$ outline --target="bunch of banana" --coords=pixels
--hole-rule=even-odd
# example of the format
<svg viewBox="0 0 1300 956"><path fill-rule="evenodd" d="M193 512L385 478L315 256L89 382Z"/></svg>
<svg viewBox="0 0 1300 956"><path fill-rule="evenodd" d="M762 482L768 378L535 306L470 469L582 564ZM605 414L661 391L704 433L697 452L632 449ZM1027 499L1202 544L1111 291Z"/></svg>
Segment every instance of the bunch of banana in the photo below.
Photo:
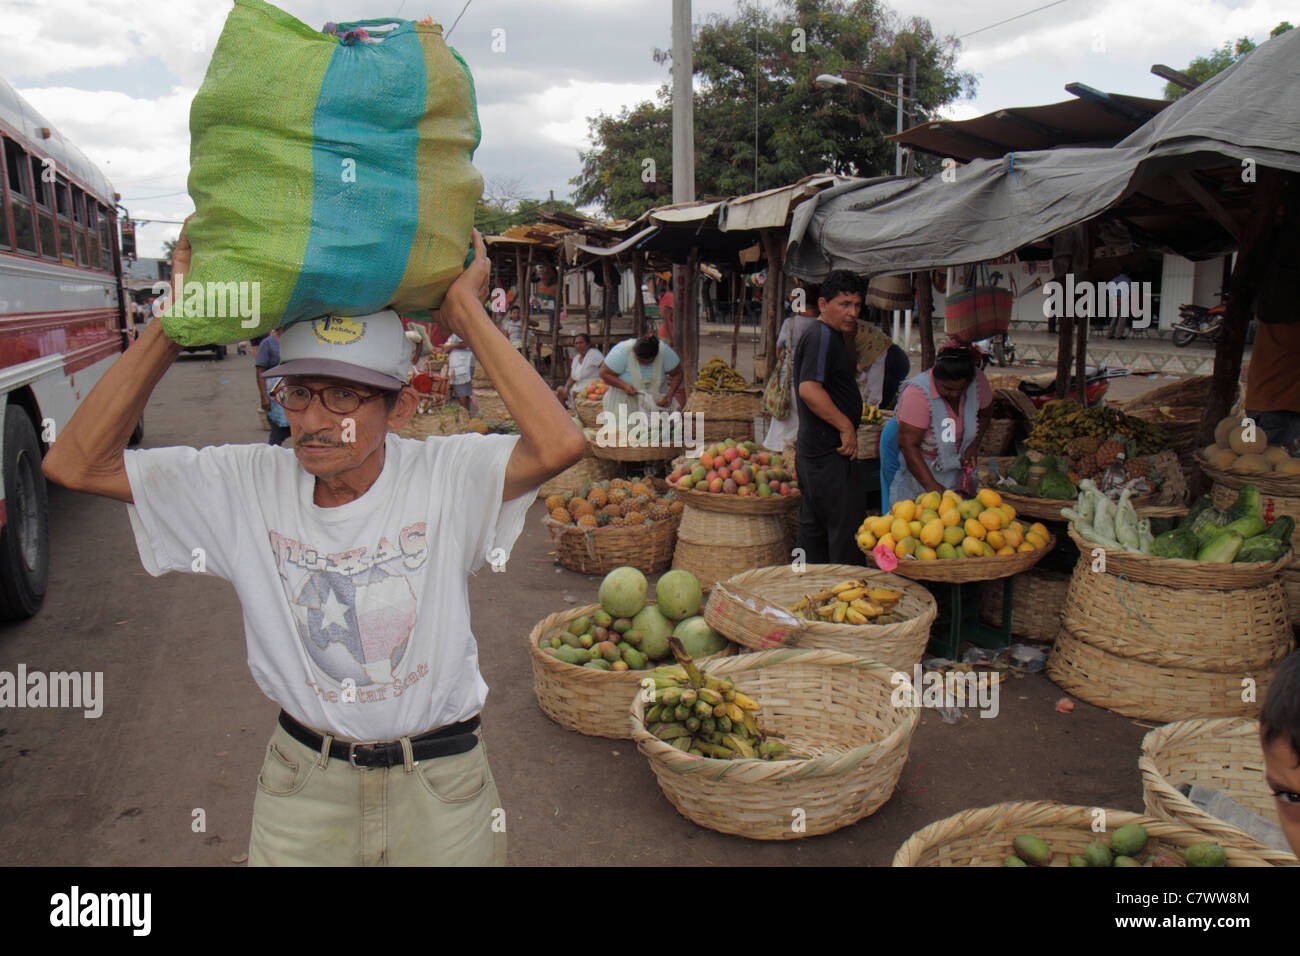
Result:
<svg viewBox="0 0 1300 956"><path fill-rule="evenodd" d="M762 731L757 722L759 703L737 689L731 679L701 674L677 638L670 638L670 645L681 666L658 668L643 679L643 687L652 681L654 685L645 718L646 729L656 737L687 753L718 759L791 759L790 750L777 734Z"/></svg>
<svg viewBox="0 0 1300 956"><path fill-rule="evenodd" d="M881 409L877 406L873 405L865 405L860 424L879 424L885 419Z"/></svg>
<svg viewBox="0 0 1300 956"><path fill-rule="evenodd" d="M887 588L870 586L866 581L850 579L842 582L829 589L805 597L787 609L809 620L858 625L891 623L903 620L901 615L891 613L891 608L903 597L903 592Z"/></svg>
<svg viewBox="0 0 1300 956"><path fill-rule="evenodd" d="M750 387L742 375L730 366L721 358L714 358L704 365L694 386L698 389L715 390L744 390Z"/></svg>

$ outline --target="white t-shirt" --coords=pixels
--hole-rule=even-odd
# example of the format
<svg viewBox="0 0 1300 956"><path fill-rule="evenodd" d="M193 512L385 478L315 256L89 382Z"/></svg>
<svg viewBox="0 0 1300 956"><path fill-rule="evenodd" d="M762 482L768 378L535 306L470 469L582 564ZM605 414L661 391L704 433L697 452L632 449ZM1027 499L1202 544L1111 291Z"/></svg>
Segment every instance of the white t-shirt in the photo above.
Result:
<svg viewBox="0 0 1300 956"><path fill-rule="evenodd" d="M571 377L574 381L576 388L597 378L604 358L600 350L590 346L584 358L575 351L571 359Z"/></svg>
<svg viewBox="0 0 1300 956"><path fill-rule="evenodd" d="M506 466L519 436L465 435L414 440L388 434L381 476L360 498L336 507L319 507L312 501L316 479L300 466L292 450L264 444L125 450L125 466L135 503L127 508L142 564L151 575L192 570L200 547L208 572L233 583L242 605L250 670L262 691L302 724L358 741L391 740L468 719L481 711L488 689L478 670L477 645L470 627L467 575L491 558L505 560L520 532L537 489L502 503Z"/></svg>
<svg viewBox="0 0 1300 956"><path fill-rule="evenodd" d="M475 361L474 353L468 348L450 349L447 357L451 383L456 384L464 384L472 381ZM459 336L453 334L447 341L446 345L454 345L461 344L462 340Z"/></svg>

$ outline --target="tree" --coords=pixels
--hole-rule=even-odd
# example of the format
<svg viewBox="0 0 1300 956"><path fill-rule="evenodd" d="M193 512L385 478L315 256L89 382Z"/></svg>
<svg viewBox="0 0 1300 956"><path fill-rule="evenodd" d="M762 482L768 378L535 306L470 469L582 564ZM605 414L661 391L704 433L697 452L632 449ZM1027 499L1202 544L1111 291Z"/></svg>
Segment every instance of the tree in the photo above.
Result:
<svg viewBox="0 0 1300 956"><path fill-rule="evenodd" d="M171 263L178 240L179 236L177 239L173 239L165 240L162 244L164 255L167 262Z"/></svg>
<svg viewBox="0 0 1300 956"><path fill-rule="evenodd" d="M1203 83L1232 65L1243 56L1256 48L1256 44L1248 37L1241 37L1233 44L1225 41L1223 45L1206 56L1197 57L1182 72L1198 82ZM1172 82L1167 82L1164 89L1164 97L1171 100L1179 98L1190 91ZM1293 28L1289 22L1283 20L1270 33L1270 39L1279 35Z"/></svg>
<svg viewBox="0 0 1300 956"><path fill-rule="evenodd" d="M927 19L900 20L878 0L781 0L775 12L740 3L734 18L715 16L697 28L694 35L696 192L700 197L733 195L785 185L811 174L827 172L869 176L893 174L895 146L882 137L895 131L894 79L850 72L908 73L910 56L916 56L917 89L906 127L927 120L937 108L974 89L974 76L955 71L956 40L937 38ZM594 148L581 154L583 171L571 181L578 204L598 204L613 216L632 218L663 202L671 190L671 89L665 83L655 99L612 117L604 114L588 119ZM889 103L855 87L818 88L814 81L820 73L839 74L889 93ZM668 63L671 54L656 50L655 60Z"/></svg>
<svg viewBox="0 0 1300 956"><path fill-rule="evenodd" d="M475 209L475 228L485 235L497 235L514 225L525 225L541 221L541 212L562 212L577 213L576 207L570 202L556 199L538 200L526 197L521 182L514 178L489 180L485 185L484 192Z"/></svg>

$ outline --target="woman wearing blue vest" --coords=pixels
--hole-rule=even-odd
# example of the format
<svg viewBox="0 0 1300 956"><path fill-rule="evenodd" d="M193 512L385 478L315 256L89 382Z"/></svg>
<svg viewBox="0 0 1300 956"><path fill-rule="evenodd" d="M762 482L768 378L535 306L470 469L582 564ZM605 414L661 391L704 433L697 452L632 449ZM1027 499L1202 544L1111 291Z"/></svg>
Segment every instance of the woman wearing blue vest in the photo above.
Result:
<svg viewBox="0 0 1300 956"><path fill-rule="evenodd" d="M979 440L991 415L992 391L989 382L977 365L978 352L969 346L950 340L939 352L933 368L905 381L894 417L881 434L882 492L886 511L894 502L915 498L928 491L956 490L963 484L966 470L974 467Z"/></svg>

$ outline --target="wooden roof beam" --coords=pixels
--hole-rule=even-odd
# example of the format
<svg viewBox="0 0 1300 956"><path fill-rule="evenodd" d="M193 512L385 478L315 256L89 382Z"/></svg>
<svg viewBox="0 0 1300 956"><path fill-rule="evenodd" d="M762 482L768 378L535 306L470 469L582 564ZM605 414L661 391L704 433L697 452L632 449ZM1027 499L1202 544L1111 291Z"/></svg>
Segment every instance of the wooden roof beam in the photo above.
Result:
<svg viewBox="0 0 1300 956"><path fill-rule="evenodd" d="M1196 89L1201 83L1185 73L1163 64L1155 64L1149 69L1152 74L1175 84L1189 91Z"/></svg>
<svg viewBox="0 0 1300 956"><path fill-rule="evenodd" d="M1154 114L1139 109L1129 104L1118 100L1101 91L1081 83L1070 83L1065 86L1066 91L1099 109L1125 119L1138 126L1145 124Z"/></svg>
<svg viewBox="0 0 1300 956"><path fill-rule="evenodd" d="M1214 218L1239 244L1242 240L1242 227L1234 221L1227 211L1210 192L1203 187L1190 172L1182 171L1173 174L1174 180Z"/></svg>

